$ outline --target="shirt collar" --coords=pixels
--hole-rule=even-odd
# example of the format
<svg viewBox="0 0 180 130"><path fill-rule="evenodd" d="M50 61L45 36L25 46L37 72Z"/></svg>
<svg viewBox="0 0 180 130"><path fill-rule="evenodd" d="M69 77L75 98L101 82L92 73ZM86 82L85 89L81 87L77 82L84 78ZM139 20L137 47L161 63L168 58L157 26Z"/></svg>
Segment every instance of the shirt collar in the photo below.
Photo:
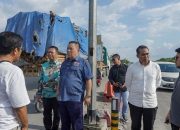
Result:
<svg viewBox="0 0 180 130"><path fill-rule="evenodd" d="M55 64L59 61L56 60L54 61L49 61L49 64Z"/></svg>
<svg viewBox="0 0 180 130"><path fill-rule="evenodd" d="M121 67L122 66L122 62L121 64L116 64L113 66L117 67Z"/></svg>
<svg viewBox="0 0 180 130"><path fill-rule="evenodd" d="M144 67L149 66L150 65L152 61L150 60L149 59L149 63L145 66L144 65L139 62L141 61L138 61L139 65L144 66Z"/></svg>
<svg viewBox="0 0 180 130"><path fill-rule="evenodd" d="M73 62L74 61L78 61L80 57L81 56L77 56L73 59L69 59L68 57L68 60Z"/></svg>

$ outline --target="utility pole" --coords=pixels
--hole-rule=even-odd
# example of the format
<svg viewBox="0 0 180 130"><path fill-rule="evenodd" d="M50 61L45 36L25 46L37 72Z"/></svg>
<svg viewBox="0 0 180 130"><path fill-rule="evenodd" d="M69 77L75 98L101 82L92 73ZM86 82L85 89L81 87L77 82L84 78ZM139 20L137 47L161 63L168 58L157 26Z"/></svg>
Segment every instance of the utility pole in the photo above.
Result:
<svg viewBox="0 0 180 130"><path fill-rule="evenodd" d="M97 41L96 36L96 0L89 0L89 29L88 33L89 31L88 39L89 49L88 60L91 66L91 67L93 74L93 82L92 93L91 104L88 109L88 112L89 124L95 124L96 122L96 45Z"/></svg>

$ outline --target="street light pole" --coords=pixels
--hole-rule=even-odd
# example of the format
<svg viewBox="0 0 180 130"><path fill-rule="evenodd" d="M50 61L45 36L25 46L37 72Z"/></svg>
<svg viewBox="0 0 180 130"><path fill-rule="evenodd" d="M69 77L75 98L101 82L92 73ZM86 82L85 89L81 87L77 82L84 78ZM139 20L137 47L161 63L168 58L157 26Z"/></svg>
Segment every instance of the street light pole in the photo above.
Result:
<svg viewBox="0 0 180 130"><path fill-rule="evenodd" d="M88 109L89 123L91 124L95 124L96 122L96 41L97 43L96 34L96 0L89 0L89 32L88 30L89 34L88 37L89 49L88 60L91 66L91 67L93 74L93 79L92 83L93 81L92 93L91 104Z"/></svg>

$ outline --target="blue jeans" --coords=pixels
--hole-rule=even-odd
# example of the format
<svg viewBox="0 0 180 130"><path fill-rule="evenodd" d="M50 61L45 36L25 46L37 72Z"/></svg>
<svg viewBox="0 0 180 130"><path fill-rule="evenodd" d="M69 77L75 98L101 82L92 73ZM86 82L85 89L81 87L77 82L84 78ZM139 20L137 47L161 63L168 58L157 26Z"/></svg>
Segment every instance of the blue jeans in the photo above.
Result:
<svg viewBox="0 0 180 130"><path fill-rule="evenodd" d="M119 99L121 105L121 99L123 104L122 106L122 110L119 110L120 117L124 117L127 118L128 114L128 100L129 92L127 91L123 92L116 92L114 93L115 97ZM120 106L119 107L120 109Z"/></svg>

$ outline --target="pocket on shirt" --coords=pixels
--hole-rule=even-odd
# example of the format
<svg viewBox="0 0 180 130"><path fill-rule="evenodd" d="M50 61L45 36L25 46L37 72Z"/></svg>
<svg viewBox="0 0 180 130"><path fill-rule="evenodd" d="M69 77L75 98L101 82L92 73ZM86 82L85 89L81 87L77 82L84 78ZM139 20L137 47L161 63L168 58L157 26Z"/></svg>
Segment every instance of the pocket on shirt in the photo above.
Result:
<svg viewBox="0 0 180 130"><path fill-rule="evenodd" d="M70 69L69 75L72 75L69 77L74 78L72 77L81 78L81 73L79 65L78 67L76 66L72 66Z"/></svg>

